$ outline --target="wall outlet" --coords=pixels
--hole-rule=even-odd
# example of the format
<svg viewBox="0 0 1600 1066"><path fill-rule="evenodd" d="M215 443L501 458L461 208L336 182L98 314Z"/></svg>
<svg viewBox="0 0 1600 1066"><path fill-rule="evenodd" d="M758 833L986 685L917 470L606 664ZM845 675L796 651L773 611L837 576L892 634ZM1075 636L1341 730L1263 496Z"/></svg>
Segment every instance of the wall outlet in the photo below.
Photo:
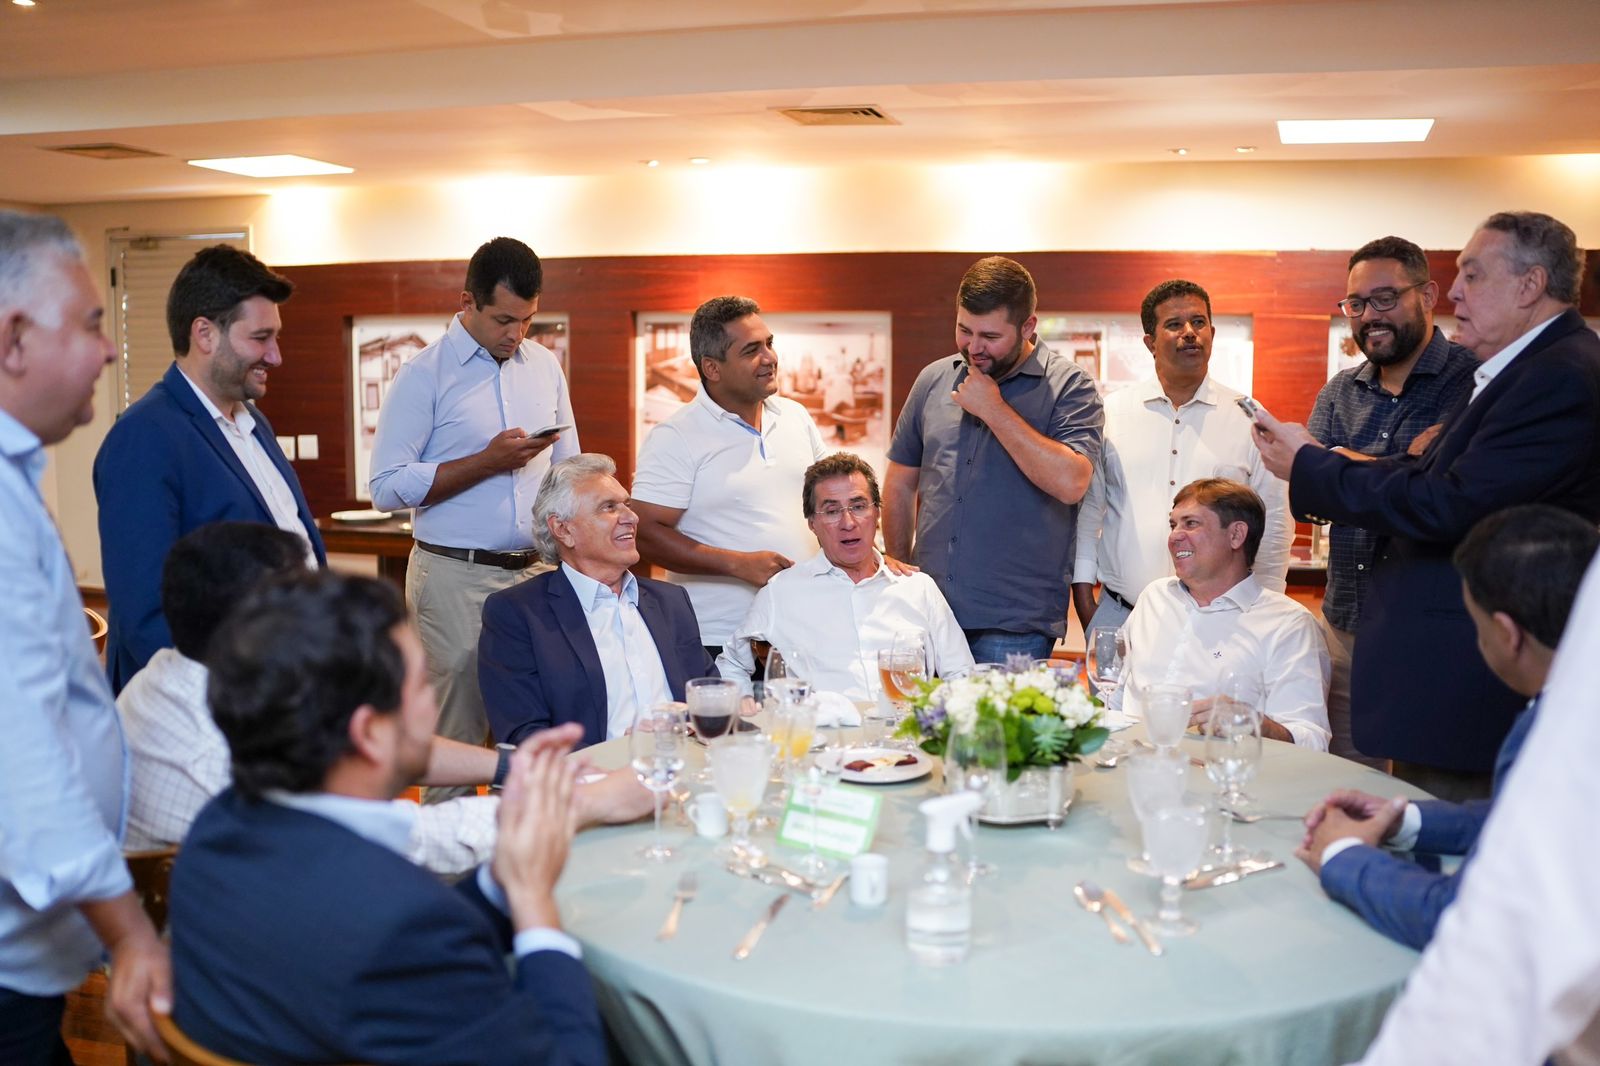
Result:
<svg viewBox="0 0 1600 1066"><path fill-rule="evenodd" d="M280 449L289 461L294 461L297 457L296 438L292 436L281 435L276 437L276 441Z"/></svg>
<svg viewBox="0 0 1600 1066"><path fill-rule="evenodd" d="M314 461L319 458L318 436L314 434L302 434L297 436L297 448L300 460Z"/></svg>

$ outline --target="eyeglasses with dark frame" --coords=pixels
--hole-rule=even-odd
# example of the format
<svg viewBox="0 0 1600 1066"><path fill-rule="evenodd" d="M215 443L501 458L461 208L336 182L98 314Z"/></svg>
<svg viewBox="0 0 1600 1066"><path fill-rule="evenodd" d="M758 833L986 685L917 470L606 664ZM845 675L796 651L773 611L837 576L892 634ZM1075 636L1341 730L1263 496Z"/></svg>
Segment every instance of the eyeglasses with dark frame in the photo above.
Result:
<svg viewBox="0 0 1600 1066"><path fill-rule="evenodd" d="M854 519L858 521L865 519L874 508L874 504L867 500L853 500L846 507L834 508L819 508L814 513L817 518L825 524L832 525L838 524L847 512Z"/></svg>
<svg viewBox="0 0 1600 1066"><path fill-rule="evenodd" d="M1377 289L1366 297L1349 297L1338 302L1336 306L1346 317L1354 319L1362 316L1369 305L1376 311L1383 312L1391 310L1397 305L1399 297L1406 292L1422 287L1429 283L1425 281L1398 289Z"/></svg>

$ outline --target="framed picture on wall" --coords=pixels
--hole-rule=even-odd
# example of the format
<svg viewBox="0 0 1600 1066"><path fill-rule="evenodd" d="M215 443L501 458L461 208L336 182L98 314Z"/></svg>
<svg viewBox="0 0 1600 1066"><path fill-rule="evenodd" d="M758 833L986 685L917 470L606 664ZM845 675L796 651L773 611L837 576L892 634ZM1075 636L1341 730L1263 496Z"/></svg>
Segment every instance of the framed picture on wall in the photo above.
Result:
<svg viewBox="0 0 1600 1066"><path fill-rule="evenodd" d="M890 315L886 313L817 313L763 313L762 319L773 332L779 363L779 394L801 403L811 414L828 448L857 452L882 475L892 427L888 408L891 391ZM641 447L649 431L695 397L700 385L689 351L689 313L640 312L635 315L636 447Z"/></svg>
<svg viewBox="0 0 1600 1066"><path fill-rule="evenodd" d="M1097 383L1102 394L1154 375L1153 357L1143 343L1144 331L1138 315L1088 312L1058 313L1039 311L1038 338L1056 352L1074 358ZM1213 318L1215 333L1209 371L1215 380L1247 395L1253 390L1253 317L1242 315L1220 315Z"/></svg>
<svg viewBox="0 0 1600 1066"><path fill-rule="evenodd" d="M351 319L352 425L353 429L352 452L353 496L360 500L371 500L368 486L371 453L382 402L400 367L424 348L443 336L451 321L451 315L410 315L402 316L364 316ZM569 367L567 315L542 312L536 315L527 337L553 351L566 374Z"/></svg>

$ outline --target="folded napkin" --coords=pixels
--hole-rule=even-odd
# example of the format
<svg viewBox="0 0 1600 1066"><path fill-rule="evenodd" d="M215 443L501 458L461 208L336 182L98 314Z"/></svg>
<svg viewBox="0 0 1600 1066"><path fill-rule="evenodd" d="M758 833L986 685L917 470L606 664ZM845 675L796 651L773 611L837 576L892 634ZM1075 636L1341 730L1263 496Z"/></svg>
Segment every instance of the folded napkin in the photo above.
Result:
<svg viewBox="0 0 1600 1066"><path fill-rule="evenodd" d="M834 728L842 726L860 726L862 721L860 712L854 702L841 693L829 691L817 691L812 694L812 699L816 707L816 726L824 728Z"/></svg>

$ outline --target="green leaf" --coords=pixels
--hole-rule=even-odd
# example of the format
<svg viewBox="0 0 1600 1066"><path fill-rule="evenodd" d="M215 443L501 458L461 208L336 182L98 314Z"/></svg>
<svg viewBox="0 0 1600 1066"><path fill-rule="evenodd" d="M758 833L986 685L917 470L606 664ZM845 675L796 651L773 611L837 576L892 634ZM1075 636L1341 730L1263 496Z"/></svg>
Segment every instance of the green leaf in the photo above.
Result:
<svg viewBox="0 0 1600 1066"><path fill-rule="evenodd" d="M1073 734L1060 718L1040 715L1029 719L1032 733L1033 763L1037 765L1049 765L1063 761L1071 750Z"/></svg>
<svg viewBox="0 0 1600 1066"><path fill-rule="evenodd" d="M1075 736L1074 754L1083 755L1091 754L1099 750L1110 736L1110 730L1099 725L1078 730Z"/></svg>

